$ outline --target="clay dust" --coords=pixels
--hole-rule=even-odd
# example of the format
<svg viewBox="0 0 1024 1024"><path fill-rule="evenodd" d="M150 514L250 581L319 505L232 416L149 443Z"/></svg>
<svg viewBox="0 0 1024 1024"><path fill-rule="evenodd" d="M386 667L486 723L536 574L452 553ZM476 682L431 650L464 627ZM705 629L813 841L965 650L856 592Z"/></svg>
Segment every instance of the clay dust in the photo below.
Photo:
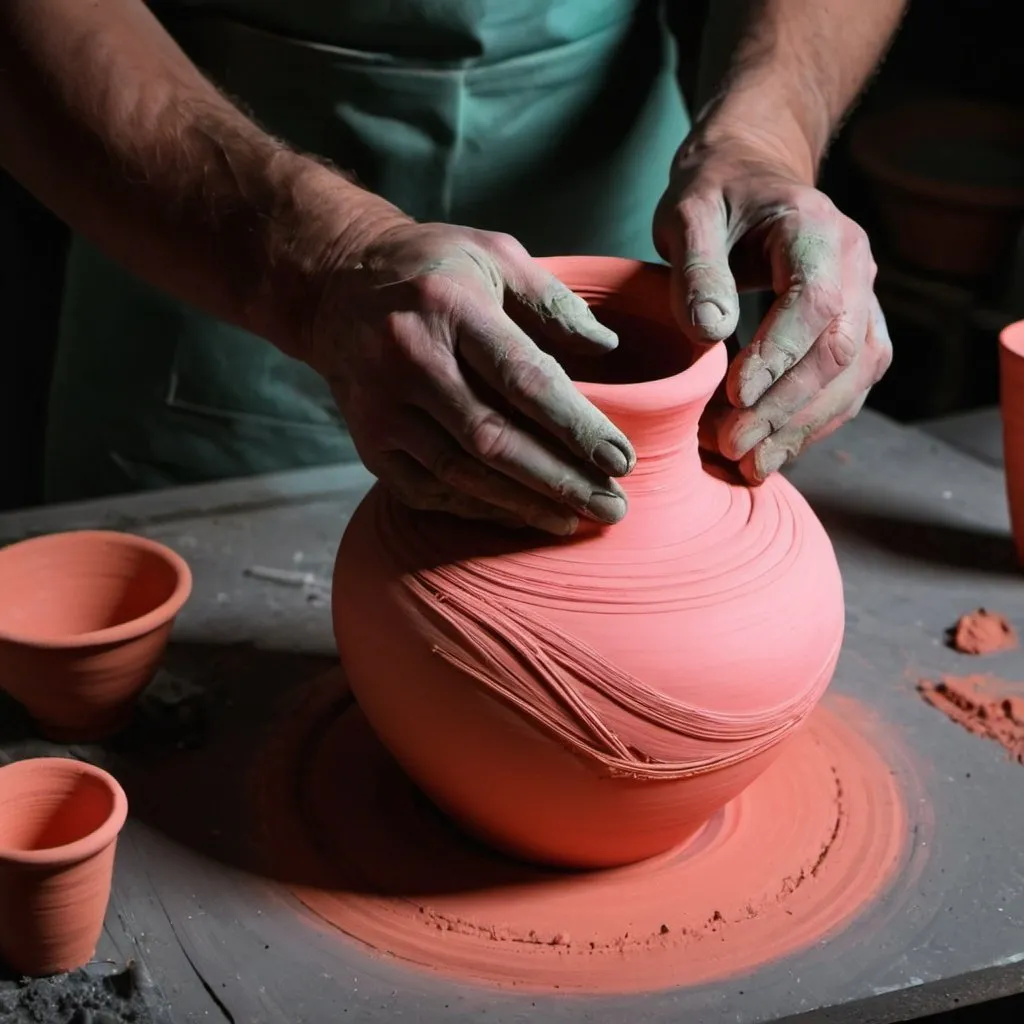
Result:
<svg viewBox="0 0 1024 1024"><path fill-rule="evenodd" d="M1024 765L1024 683L1011 683L993 676L972 675L963 677L944 676L938 681L921 680L916 688L925 701L972 734L989 739L1001 745L1011 759Z"/></svg>
<svg viewBox="0 0 1024 1024"><path fill-rule="evenodd" d="M980 608L975 611L961 616L954 627L950 631L950 645L959 652L975 655L982 655L1014 649L1019 645L1018 637L1015 629L1005 616Z"/></svg>
<svg viewBox="0 0 1024 1024"><path fill-rule="evenodd" d="M848 923L888 886L902 859L908 834L906 808L889 766L856 724L861 707L846 699L826 699L763 775L682 847L629 867L587 872L559 872L511 860L463 835L416 789L379 743L336 677L314 683L297 705L284 709L257 769L255 792L269 875L281 879L316 916L373 951L461 980L534 991L625 993L694 984L742 973L811 945Z"/></svg>

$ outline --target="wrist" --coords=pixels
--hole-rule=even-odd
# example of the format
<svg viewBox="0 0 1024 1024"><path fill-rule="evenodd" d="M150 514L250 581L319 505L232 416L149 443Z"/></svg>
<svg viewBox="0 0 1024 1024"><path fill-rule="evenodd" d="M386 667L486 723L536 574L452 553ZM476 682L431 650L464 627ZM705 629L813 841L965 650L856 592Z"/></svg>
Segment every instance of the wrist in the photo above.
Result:
<svg viewBox="0 0 1024 1024"><path fill-rule="evenodd" d="M784 78L774 74L766 74L735 82L701 111L694 125L691 135L694 150L718 150L724 147L739 147L776 166L782 165L804 184L814 185L829 139L829 117L823 106L806 92L799 98L794 97ZM692 148L689 138L684 149Z"/></svg>
<svg viewBox="0 0 1024 1024"><path fill-rule="evenodd" d="M291 356L308 361L311 354L313 321L322 303L323 293L333 275L358 267L365 253L384 232L412 220L383 198L368 191L340 173L311 158L283 151L268 171L275 199L273 216L268 219L263 245L265 269L253 298L251 331L262 335Z"/></svg>

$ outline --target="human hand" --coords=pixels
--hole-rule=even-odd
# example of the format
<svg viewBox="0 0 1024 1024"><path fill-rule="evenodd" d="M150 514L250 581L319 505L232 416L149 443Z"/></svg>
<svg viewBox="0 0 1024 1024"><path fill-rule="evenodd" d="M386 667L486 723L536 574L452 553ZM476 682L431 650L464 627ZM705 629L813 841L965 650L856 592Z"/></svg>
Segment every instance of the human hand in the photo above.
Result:
<svg viewBox="0 0 1024 1024"><path fill-rule="evenodd" d="M363 463L403 502L417 509L446 511L465 518L493 520L512 526L528 525L559 536L574 532L581 516L606 523L618 522L626 513L626 494L614 479L632 470L636 456L624 434L582 396L552 354L535 344L527 330L557 351L597 354L616 348L617 336L597 321L584 301L536 263L510 236L443 224L420 224L402 219L393 220L358 251L358 259L328 273L312 326L311 363L327 378Z"/></svg>
<svg viewBox="0 0 1024 1024"><path fill-rule="evenodd" d="M732 360L725 382L725 403L710 407L702 426L702 442L735 462L748 482L759 483L799 454L803 448L829 434L858 413L870 389L891 365L892 346L882 311L873 292L876 268L865 232L808 183L811 175L798 171L783 149L765 139L719 137L712 142L697 133L683 146L655 217L655 240L662 256L672 264L673 309L682 330L695 342L726 340L735 332L739 316L738 291L771 288L776 298L750 345Z"/></svg>

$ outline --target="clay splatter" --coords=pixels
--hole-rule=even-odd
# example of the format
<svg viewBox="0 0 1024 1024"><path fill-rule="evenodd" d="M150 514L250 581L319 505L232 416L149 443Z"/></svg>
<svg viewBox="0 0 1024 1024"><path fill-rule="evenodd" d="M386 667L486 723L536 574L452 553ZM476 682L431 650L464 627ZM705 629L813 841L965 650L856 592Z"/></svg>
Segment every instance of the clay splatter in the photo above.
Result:
<svg viewBox="0 0 1024 1024"><path fill-rule="evenodd" d="M587 872L560 872L506 859L462 834L417 790L388 756L339 685L323 683L303 703L285 710L259 764L254 792L269 876L288 880L288 887L317 917L373 950L463 980L533 991L624 993L695 984L738 974L811 945L850 921L888 885L902 860L908 834L905 804L887 763L857 727L860 706L846 699L817 710L766 772L684 846L629 867Z"/></svg>
<svg viewBox="0 0 1024 1024"><path fill-rule="evenodd" d="M972 734L995 741L1003 747L1011 759L1024 765L1024 683L1012 683L992 676L972 675L963 677L945 676L939 681L922 680L918 685L918 691L925 701Z"/></svg>
<svg viewBox="0 0 1024 1024"><path fill-rule="evenodd" d="M954 627L949 632L949 640L952 647L960 652L975 655L989 654L1016 648L1019 643L1016 631L1007 618L999 613L980 608L975 611L961 616Z"/></svg>

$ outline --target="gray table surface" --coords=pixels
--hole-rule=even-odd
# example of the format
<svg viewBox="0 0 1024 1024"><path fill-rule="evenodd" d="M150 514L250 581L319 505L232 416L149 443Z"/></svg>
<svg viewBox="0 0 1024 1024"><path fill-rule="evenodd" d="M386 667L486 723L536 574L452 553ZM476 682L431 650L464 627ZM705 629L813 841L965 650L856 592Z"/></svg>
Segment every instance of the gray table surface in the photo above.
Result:
<svg viewBox="0 0 1024 1024"><path fill-rule="evenodd" d="M168 1021L301 1022L410 1020L663 1022L896 1021L1024 990L1024 771L996 746L961 731L920 700L913 687L918 677L982 669L1024 680L1024 652L1010 652L978 661L944 647L943 632L962 613L980 606L997 608L1024 626L1024 582L1013 558L999 467L930 435L867 412L802 458L789 475L815 507L833 538L843 569L847 602L847 639L833 687L870 705L895 737L893 769L908 798L915 833L899 885L859 920L815 947L732 981L627 998L531 997L447 983L364 952L302 913L270 882L243 871L231 855L231 781L254 730L266 727L268 699L334 663L329 607L316 580L328 581L339 534L370 479L360 467L336 467L0 516L0 544L39 532L91 526L126 528L162 540L188 558L195 576L195 594L180 617L165 673L158 679L142 733L113 746L71 750L125 773L134 812L119 847L116 881L99 956L117 964L135 958L150 970ZM25 734L24 723L5 706L0 748L13 757L56 749ZM312 587L287 587L245 574L255 566L310 572ZM221 815L221 827L197 835L200 805Z"/></svg>

